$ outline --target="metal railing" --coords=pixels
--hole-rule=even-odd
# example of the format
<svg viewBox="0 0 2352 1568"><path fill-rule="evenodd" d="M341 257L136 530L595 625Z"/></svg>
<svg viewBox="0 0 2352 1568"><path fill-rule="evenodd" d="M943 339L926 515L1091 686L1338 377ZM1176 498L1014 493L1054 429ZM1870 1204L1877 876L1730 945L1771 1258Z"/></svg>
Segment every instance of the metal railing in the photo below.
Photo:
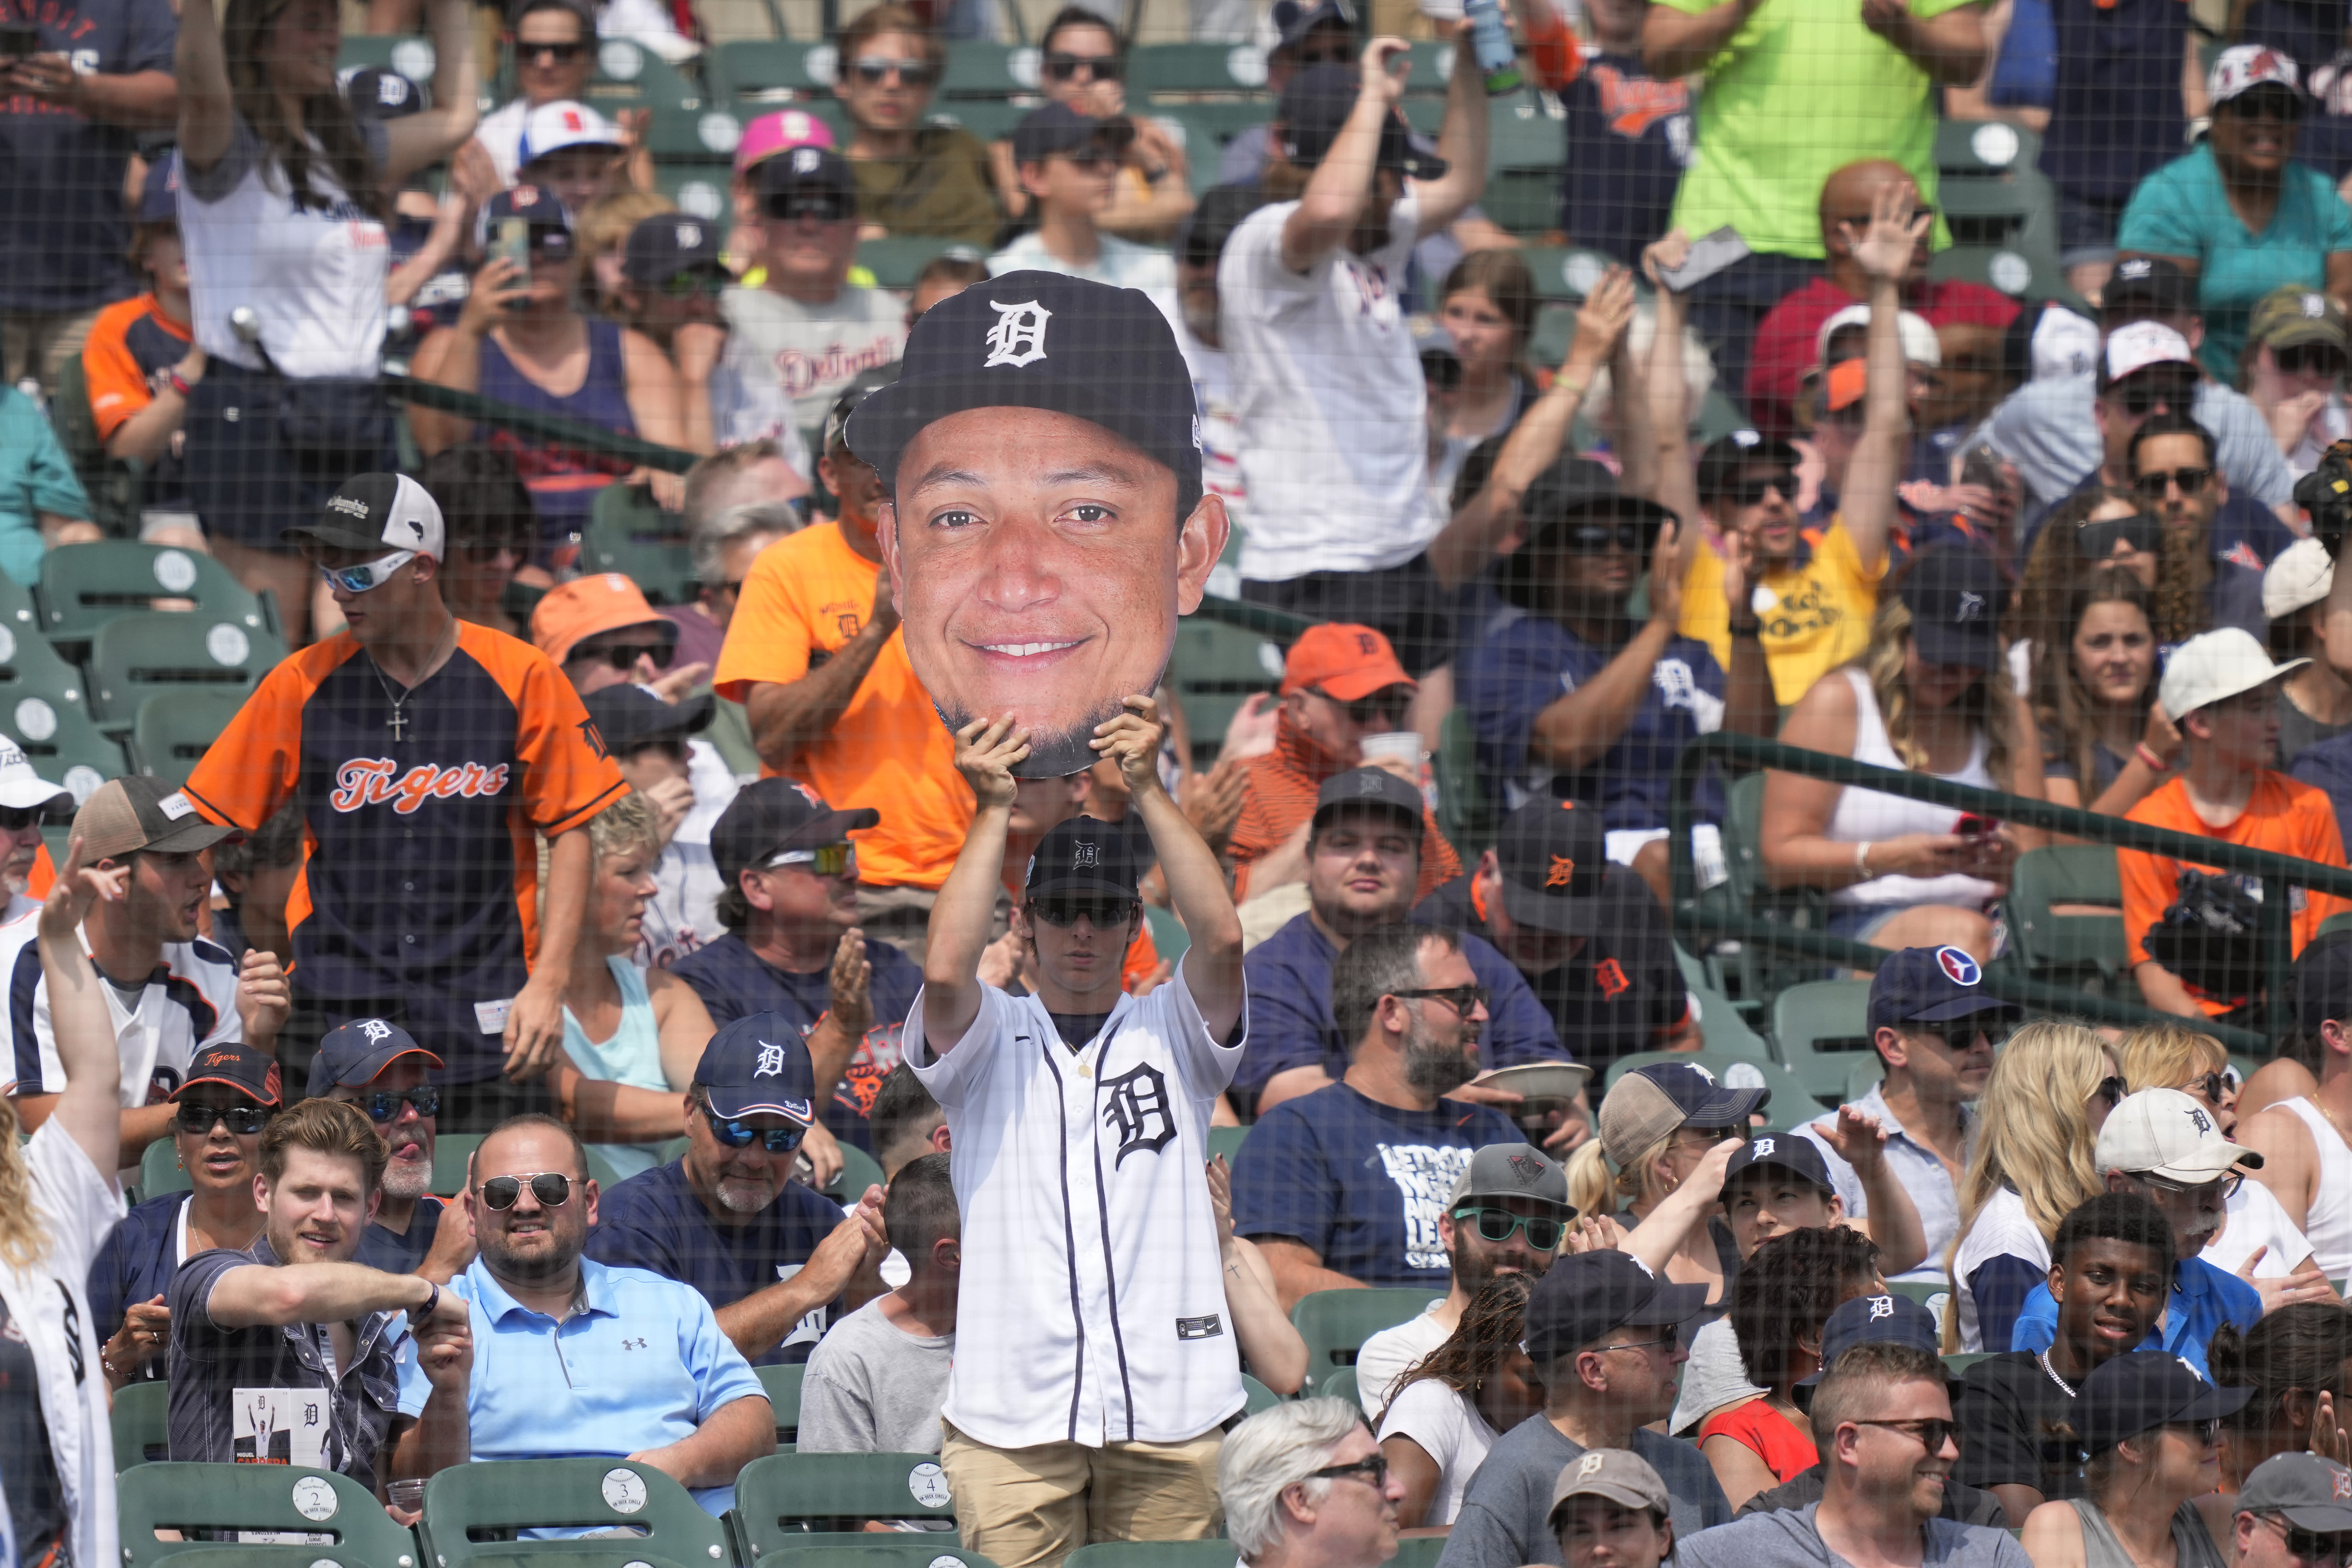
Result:
<svg viewBox="0 0 2352 1568"><path fill-rule="evenodd" d="M1703 898L1690 846L1697 784L1709 763L1780 771L1952 808L2055 834L2260 879L2263 887L2262 947L2266 967L2265 1034L2209 1020L2199 1026L2235 1049L2270 1050L2286 1033L2288 978L2292 964L2289 888L2295 886L2352 900L2352 870L1990 789L1955 784L1926 773L1897 771L1750 736L1718 731L1690 742L1677 757L1669 804L1669 847L1675 931L1697 937L1724 938L1845 968L1874 972L1888 952L1822 931L1790 925ZM2173 1018L2142 1005L2035 979L2013 958L1990 965L1992 987L2002 998L2033 1007L2128 1026Z"/></svg>

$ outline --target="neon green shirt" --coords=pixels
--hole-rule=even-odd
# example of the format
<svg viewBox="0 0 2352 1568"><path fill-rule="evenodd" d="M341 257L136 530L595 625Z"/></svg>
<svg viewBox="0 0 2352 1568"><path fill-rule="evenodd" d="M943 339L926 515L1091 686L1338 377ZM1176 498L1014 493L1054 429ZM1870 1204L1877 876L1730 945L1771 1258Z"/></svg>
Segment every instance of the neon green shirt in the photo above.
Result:
<svg viewBox="0 0 2352 1568"><path fill-rule="evenodd" d="M1926 203L1936 199L1934 87L1924 70L1863 25L1860 0L1764 0L1706 67L1706 82L1697 108L1694 155L1679 186L1673 220L1695 238L1728 223L1756 252L1818 258L1823 256L1818 215L1819 193L1831 172L1866 157L1893 159L1911 173ZM1973 0L1910 0L1912 16L1927 20ZM1717 0L1659 0L1679 11L1696 15L1713 8Z"/></svg>

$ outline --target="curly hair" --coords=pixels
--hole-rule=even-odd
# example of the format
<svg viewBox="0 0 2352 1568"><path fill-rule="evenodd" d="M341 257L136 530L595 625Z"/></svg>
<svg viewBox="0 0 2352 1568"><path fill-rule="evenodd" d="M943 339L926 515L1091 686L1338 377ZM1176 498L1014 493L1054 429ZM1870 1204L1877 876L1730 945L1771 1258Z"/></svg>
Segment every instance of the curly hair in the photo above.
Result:
<svg viewBox="0 0 2352 1568"><path fill-rule="evenodd" d="M2077 531L2104 508L2118 504L2138 511L2137 498L2124 488L2098 486L2077 493L2054 507L2035 536L2025 561L2004 632L2014 641L2031 641L2037 649L2063 643L2069 625L2068 611L2075 589L2100 563L2084 560L2076 544Z"/></svg>
<svg viewBox="0 0 2352 1568"><path fill-rule="evenodd" d="M1792 1358L1801 1338L1818 1341L1832 1312L1850 1295L1876 1282L1879 1247L1861 1232L1842 1226L1801 1228L1765 1240L1734 1279L1728 1315L1748 1382L1779 1393L1791 1380Z"/></svg>
<svg viewBox="0 0 2352 1568"><path fill-rule="evenodd" d="M2099 705L2084 684L2073 657L2073 641L2084 616L2093 605L2109 603L2125 604L2139 611L2153 634L2155 616L2148 592L2127 568L2113 565L2100 567L2075 586L2069 598L2065 621L2056 637L2034 642L2030 703L2037 724L2060 737L2063 754L2056 758L2074 766L2084 805L2095 795L2098 731L2095 716ZM2152 675L2138 699L2142 718L2155 700L2156 682Z"/></svg>
<svg viewBox="0 0 2352 1568"><path fill-rule="evenodd" d="M1915 719L1905 670L1912 625L1912 614L1891 584L1883 587L1872 626L1871 641L1854 662L1870 682L1890 745L1907 770L1927 772L1927 753L1913 736ZM2011 787L2010 765L2014 708L2005 659L1998 661L1964 691L1955 705L1988 740L1987 769L2000 788Z"/></svg>
<svg viewBox="0 0 2352 1568"><path fill-rule="evenodd" d="M222 20L221 39L236 113L247 122L297 207L328 209L333 203L311 185L313 159L322 157L327 173L352 203L380 221L389 221L390 205L369 155L358 122L339 89L333 88L301 100L302 129L289 126L267 70L265 38L289 0L227 0Z"/></svg>
<svg viewBox="0 0 2352 1568"><path fill-rule="evenodd" d="M1465 1309L1459 1325L1449 1338L1411 1367L1396 1384L1390 1404L1411 1384L1423 1380L1440 1381L1466 1398L1474 1399L1484 1380L1494 1373L1521 1343L1531 1280L1520 1274L1504 1274L1492 1278Z"/></svg>

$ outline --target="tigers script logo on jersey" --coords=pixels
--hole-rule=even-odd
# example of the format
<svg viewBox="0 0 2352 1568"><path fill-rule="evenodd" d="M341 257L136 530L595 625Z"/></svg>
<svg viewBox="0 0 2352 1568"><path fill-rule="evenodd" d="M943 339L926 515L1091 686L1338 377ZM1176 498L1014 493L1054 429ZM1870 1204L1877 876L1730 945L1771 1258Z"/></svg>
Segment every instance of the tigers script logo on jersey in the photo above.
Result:
<svg viewBox="0 0 2352 1568"><path fill-rule="evenodd" d="M469 762L451 768L422 763L395 777L398 764L392 759L359 759L347 760L336 771L337 787L330 800L336 811L349 813L366 805L391 803L399 815L414 814L426 799L488 796L500 794L508 784L509 769L505 763L488 767Z"/></svg>

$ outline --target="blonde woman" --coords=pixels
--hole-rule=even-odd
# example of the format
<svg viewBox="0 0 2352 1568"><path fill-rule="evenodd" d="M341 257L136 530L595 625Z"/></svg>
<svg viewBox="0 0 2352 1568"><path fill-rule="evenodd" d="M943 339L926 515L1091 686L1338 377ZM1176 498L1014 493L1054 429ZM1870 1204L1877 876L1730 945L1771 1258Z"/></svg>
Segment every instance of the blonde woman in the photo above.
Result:
<svg viewBox="0 0 2352 1568"><path fill-rule="evenodd" d="M646 798L632 791L592 819L589 828L593 859L588 901L564 993L564 1047L569 1062L556 1067L550 1079L563 1115L624 1179L655 1167L662 1142L685 1133L685 1093L715 1026L693 988L663 969L638 972L631 957L639 942L646 903L657 888L651 869L662 848L657 818Z"/></svg>
<svg viewBox="0 0 2352 1568"><path fill-rule="evenodd" d="M2200 1257L2217 1268L2248 1278L2263 1295L2265 1313L2274 1309L2281 1292L2315 1285L2334 1292L2316 1262L2309 1241L2262 1182L2242 1180L2226 1198L2223 1226L2210 1237ZM2126 1035L2116 1048L2128 1093L2153 1088L2175 1089L2198 1100L2225 1135L2235 1136L2237 1097L2227 1050L2218 1039L2192 1029L2185 1020L2146 1025Z"/></svg>
<svg viewBox="0 0 2352 1568"><path fill-rule="evenodd" d="M0 1396L10 1429L23 1435L22 1446L5 1456L15 1562L100 1564L120 1560L108 1384L84 1281L95 1256L125 1212L116 1180L121 1064L101 977L84 956L78 931L94 900L123 897L130 871L84 869L79 836L39 915L38 941L56 1041L67 1082L55 1109L30 1139L20 1143L14 1101L0 1097Z"/></svg>
<svg viewBox="0 0 2352 1568"><path fill-rule="evenodd" d="M1628 1235L1620 1247L1675 1282L1706 1287L1707 1311L1685 1326L1690 1333L1725 1310L1741 1256L1728 1226L1714 1214L1728 1162L1746 1139L1749 1115L1768 1099L1769 1090L1726 1089L1696 1067L1659 1063L1632 1072L1610 1088L1600 1114L1600 1136L1579 1150L1569 1164L1570 1202L1580 1215L1611 1215Z"/></svg>
<svg viewBox="0 0 2352 1568"><path fill-rule="evenodd" d="M1995 567L1973 549L1940 546L1915 556L1893 595L1880 597L1869 646L1858 660L1822 678L1799 700L1780 730L1785 743L1892 769L1922 772L1956 783L1990 788L2011 788L2011 735L2016 710L1994 626L2004 590ZM1816 888L1829 892L1831 932L1887 950L1955 945L1985 963L1992 956L1990 909L2004 889L2015 850L1995 824L1964 821L1959 811L1816 779L1773 772L1767 776L1761 816L1762 858L1772 886Z"/></svg>
<svg viewBox="0 0 2352 1568"><path fill-rule="evenodd" d="M2037 1020L2018 1028L1996 1060L1980 1101L1976 1151L1959 1190L1960 1226L1948 1268L1956 1310L1946 1321L1948 1348L1968 1352L2009 1350L2013 1324L2028 1294L2049 1275L2051 1240L2067 1212L2105 1190L2094 1156L2098 1130L2126 1090L2114 1051L2087 1027L2068 1020Z"/></svg>

